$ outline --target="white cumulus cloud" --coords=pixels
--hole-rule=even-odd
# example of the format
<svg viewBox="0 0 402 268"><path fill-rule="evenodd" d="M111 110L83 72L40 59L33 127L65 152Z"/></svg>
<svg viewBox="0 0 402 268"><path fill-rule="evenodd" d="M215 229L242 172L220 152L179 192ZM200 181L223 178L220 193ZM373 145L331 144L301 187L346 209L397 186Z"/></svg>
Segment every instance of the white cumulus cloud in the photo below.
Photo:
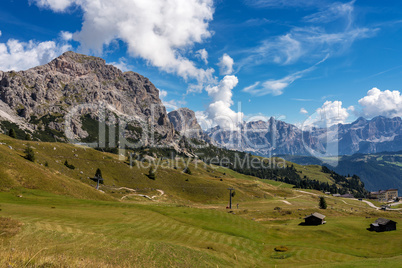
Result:
<svg viewBox="0 0 402 268"><path fill-rule="evenodd" d="M326 101L321 107L317 109L315 113L311 116L303 123L303 127L321 127L325 128L333 125L345 123L349 116L349 113L347 108L342 107L342 101Z"/></svg>
<svg viewBox="0 0 402 268"><path fill-rule="evenodd" d="M349 116L349 114L346 108L342 107L342 102L340 101L326 101L320 109L319 107L316 111L319 116L321 124L322 122L326 126L331 126L335 124L344 123L346 123L345 122Z"/></svg>
<svg viewBox="0 0 402 268"><path fill-rule="evenodd" d="M70 6L77 5L83 10L83 22L81 30L73 34L73 39L81 43L81 50L85 53L91 51L100 54L107 45L116 40L121 40L127 44L130 55L136 57L140 57L146 60L151 64L167 72L177 74L185 79L195 79L199 82L207 81L212 78L213 69L204 70L196 67L195 63L186 58L186 53L194 44L199 43L210 37L211 33L208 29L209 23L213 18L213 0L154 0L150 1L138 0L122 0L118 1L102 0L34 0L38 6L49 8L56 12L66 11Z"/></svg>
<svg viewBox="0 0 402 268"><path fill-rule="evenodd" d="M17 40L13 39L9 39L6 43L0 43L0 70L4 71L15 70L15 71L24 70L40 65L45 64L61 54L71 49L71 46L67 44L57 44L53 41L39 42L32 41L26 42L21 42Z"/></svg>
<svg viewBox="0 0 402 268"><path fill-rule="evenodd" d="M216 124L225 129L236 129L238 125L243 119L243 114L239 112L238 113L232 110L231 107L233 104L232 98L233 94L232 90L235 88L238 83L237 77L232 75L227 75L220 81L218 85L214 86L209 86L205 89L208 93L208 95L213 99L206 110L206 115L208 119L212 121Z"/></svg>
<svg viewBox="0 0 402 268"><path fill-rule="evenodd" d="M364 116L369 117L374 117L380 115L387 117L402 117L402 97L401 92L396 90L392 91L388 90L382 91L375 87L368 91L366 96L359 100L358 102L363 108L363 112Z"/></svg>
<svg viewBox="0 0 402 268"><path fill-rule="evenodd" d="M71 32L65 31L61 31L60 36L63 39L61 40L68 41L69 41L73 39L73 34Z"/></svg>
<svg viewBox="0 0 402 268"><path fill-rule="evenodd" d="M195 114L197 121L203 130L207 130L217 125L212 121L214 120L209 119L208 115L203 111L196 111Z"/></svg>
<svg viewBox="0 0 402 268"><path fill-rule="evenodd" d="M220 61L218 64L218 65L220 68L220 74L223 75L228 75L233 73L233 69L234 61L229 55L225 53L220 59Z"/></svg>

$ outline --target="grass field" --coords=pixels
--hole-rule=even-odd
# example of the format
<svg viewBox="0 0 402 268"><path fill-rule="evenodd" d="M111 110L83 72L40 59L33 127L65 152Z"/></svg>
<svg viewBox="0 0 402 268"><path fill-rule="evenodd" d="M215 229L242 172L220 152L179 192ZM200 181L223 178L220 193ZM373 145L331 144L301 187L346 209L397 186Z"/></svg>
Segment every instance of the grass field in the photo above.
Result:
<svg viewBox="0 0 402 268"><path fill-rule="evenodd" d="M31 142L37 157L35 164L22 158L26 142L14 140L0 135L0 159L2 164L0 168L0 267L297 267L301 266L326 267L399 267L401 262L402 234L400 230L382 233L373 233L365 230L377 217L386 217L401 223L402 215L399 211L377 211L360 201L327 196L328 209L318 210L318 199L322 193L312 190L299 191L284 183L242 175L225 168L201 168L194 161L190 165L192 175L185 174L181 171L184 165L174 168L158 169L156 181L145 176L149 169L137 167L130 168L125 161L120 161L116 155L102 153L88 148L81 148L66 144L43 143ZM325 214L327 223L321 226L302 226L303 217L316 211ZM93 176L97 167L101 167L105 182L101 187L104 193L94 190L94 183L87 178ZM228 187L235 187L236 194L233 198L233 210L226 209L229 197ZM62 165L66 159L77 168L72 170ZM278 252L273 249L278 246L287 246L288 252ZM137 194L156 196L150 200Z"/></svg>
<svg viewBox="0 0 402 268"><path fill-rule="evenodd" d="M402 260L400 253L402 234L400 230L383 233L372 233L365 229L378 217L388 217L398 221L402 218L400 213L381 212L370 209L359 201L336 199L328 199L328 210L319 212L326 214L327 224L320 226L300 226L301 218L316 210L316 196L303 193L286 199L290 204L282 202L283 198L277 197L270 200L248 201L240 204L239 209L232 209L233 213L228 213L224 204L195 204L191 206L179 205L160 202L120 202L81 200L63 196L59 196L36 190L26 190L21 197L17 197L14 192L0 193L0 217L9 217L22 223L19 232L10 237L4 236L1 241L0 266L27 267L168 267L223 267L236 266L271 267L308 266L313 264L318 266L351 267L380 267L398 266ZM290 250L283 253L275 252L274 248L281 245L287 246ZM279 211L274 207L281 207Z"/></svg>

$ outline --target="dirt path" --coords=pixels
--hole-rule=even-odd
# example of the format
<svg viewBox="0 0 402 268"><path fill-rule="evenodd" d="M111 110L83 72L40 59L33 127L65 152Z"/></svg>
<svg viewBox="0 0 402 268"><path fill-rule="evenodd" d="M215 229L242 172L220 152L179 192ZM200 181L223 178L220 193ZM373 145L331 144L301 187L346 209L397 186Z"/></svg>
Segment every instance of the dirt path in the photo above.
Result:
<svg viewBox="0 0 402 268"><path fill-rule="evenodd" d="M291 203L285 200L279 200L281 201L285 203L285 204L292 205Z"/></svg>
<svg viewBox="0 0 402 268"><path fill-rule="evenodd" d="M379 207L375 206L372 202L365 200L360 201L363 202L367 204L371 207L376 209L377 210L381 209L381 207ZM387 208L387 210L391 210L396 211L402 210L402 208L395 208L397 209L391 208ZM399 203L400 202L396 203L390 204L390 206L394 205L398 205ZM355 200L359 200L357 199L352 199Z"/></svg>
<svg viewBox="0 0 402 268"><path fill-rule="evenodd" d="M122 200L128 197L133 196L139 196L144 197L150 200L154 200L154 198L163 196L165 194L163 190L157 189L156 190L161 194L159 195L155 195L151 197L147 195L139 194L129 194L122 197L121 200ZM121 187L122 188L126 188L126 190L128 190L131 188ZM132 189L131 190L135 192L137 191L133 189Z"/></svg>
<svg viewBox="0 0 402 268"><path fill-rule="evenodd" d="M318 196L318 194L308 192L300 190L294 190L296 191L307 194Z"/></svg>
<svg viewBox="0 0 402 268"><path fill-rule="evenodd" d="M361 201L367 204L371 207L376 209L377 210L381 209L380 208L376 206L371 202L369 201L363 200ZM357 199L352 199L355 200L359 200Z"/></svg>
<svg viewBox="0 0 402 268"><path fill-rule="evenodd" d="M158 189L155 190L157 191L161 194L159 195L155 195L150 197L150 196L142 194L138 194L135 192L138 192L134 189L126 187L117 187L119 188L107 186L106 187L110 189L119 191L120 190L126 190L135 193L128 194L120 198L122 199L119 200L123 200L131 196L139 196L144 197L150 200L153 200L154 198L163 196L166 193L162 190ZM105 186L101 186L104 187L105 187Z"/></svg>

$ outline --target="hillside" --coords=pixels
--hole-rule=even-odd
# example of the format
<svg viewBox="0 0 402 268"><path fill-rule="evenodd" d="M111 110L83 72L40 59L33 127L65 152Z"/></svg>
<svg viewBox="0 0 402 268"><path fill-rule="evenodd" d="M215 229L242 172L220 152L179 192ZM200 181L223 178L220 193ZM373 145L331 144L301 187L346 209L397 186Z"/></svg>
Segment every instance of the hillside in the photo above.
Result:
<svg viewBox="0 0 402 268"><path fill-rule="evenodd" d="M139 197L134 194L153 195L158 195L157 188L165 193L160 199L178 203L199 202L206 203L227 200L228 192L227 187L235 187L237 198L242 201L262 197L269 191L277 191L276 187L261 181L257 178L234 173L226 168L220 168L212 166L207 166L198 160L194 161L188 158L178 159L147 158L151 160L141 163L136 161L131 167L127 157L121 158L119 155L101 152L91 148L62 143L54 143L17 140L4 135L0 135L0 156L5 164L0 167L0 190L11 190L38 189L56 194L60 194L78 198L105 200L120 199L126 195L130 195L128 199ZM104 195L94 190L95 182L89 179L93 177L97 168L101 168L102 174L105 180L101 188L105 193ZM34 151L36 160L32 163L24 158L24 151L29 144ZM147 176L151 166L156 167L156 179L152 180ZM188 164L191 171L191 175L182 172ZM71 169L64 165L66 159L75 169ZM237 175L242 177L241 184L236 179ZM126 189L118 189L123 186ZM135 192L127 189L137 190Z"/></svg>
<svg viewBox="0 0 402 268"><path fill-rule="evenodd" d="M311 265L312 259L316 265L347 265L357 267L366 267L373 264L395 265L401 261L399 254L399 242L402 237L401 230L384 234L371 233L365 230L376 217L388 217L400 222L402 215L396 211L378 211L359 201L327 196L328 209L320 212L326 215L327 225L312 227L299 225L303 217L318 210L318 200L321 192L310 190L300 191L283 182L257 178L238 173L225 167L205 166L197 160L190 163L191 175L182 172L187 165L179 162L169 166L168 160L157 169L155 181L148 177L149 168L138 167L135 162L131 169L127 160L114 154L101 152L91 148L62 143L29 142L0 135L0 156L3 164L0 168L0 266L53 267L57 266L118 267L147 266L151 267L170 266L186 267L193 266L255 266L259 267L280 266L285 267ZM330 181L331 177L316 166L305 167L295 164L294 169L317 179ZM98 192L94 189L95 183L87 178L93 176L97 168L101 168L105 181ZM22 157L27 144L31 145L36 157L34 164ZM233 210L227 210L229 195L228 187L234 187ZM273 248L284 245L288 248L288 252L276 252ZM72 170L64 165L65 160L76 168ZM376 243L379 247L372 248L372 243Z"/></svg>
<svg viewBox="0 0 402 268"><path fill-rule="evenodd" d="M0 133L0 267L239 267L340 266L363 267L376 265L397 266L402 260L400 254L401 230L380 234L368 232L366 228L378 217L387 217L400 223L402 216L399 209L387 211L376 210L364 202L325 195L327 210L318 209L319 200L325 190L334 193L352 193L356 196L364 196L365 190L358 176L342 176L319 165L302 166L277 157L265 158L238 151L233 151L210 144L196 121L194 112L184 109L167 114L158 95L158 91L148 79L132 72L125 73L97 58L68 52L47 64L20 72L0 72L0 126L4 133L15 134L16 139ZM327 224L313 227L300 225L304 217L318 211L326 215ZM99 168L104 180L97 191L93 178ZM32 162L25 158L27 148L31 148L36 159ZM232 209L228 209L230 189L234 189L232 197ZM69 134L74 136L75 144L67 143ZM92 111L88 107L94 104L101 110ZM92 147L84 146L84 142L97 142ZM120 124L124 125L120 133L114 132ZM275 251L278 246L288 249L284 252ZM128 125L114 119L127 119ZM67 115L72 111L78 112L72 118ZM195 133L186 127L193 126Z"/></svg>
<svg viewBox="0 0 402 268"><path fill-rule="evenodd" d="M350 156L345 156L339 157L338 165L334 167L327 165L330 169L334 169L337 173L345 175L350 174L357 174L365 184L365 188L371 191L377 191L380 189L388 189L393 188L402 189L402 180L401 176L402 172L402 152L382 152L384 153L368 154L357 154ZM314 164L323 165L324 163L318 159L311 157L287 156L282 156L290 161L304 165L309 165Z"/></svg>

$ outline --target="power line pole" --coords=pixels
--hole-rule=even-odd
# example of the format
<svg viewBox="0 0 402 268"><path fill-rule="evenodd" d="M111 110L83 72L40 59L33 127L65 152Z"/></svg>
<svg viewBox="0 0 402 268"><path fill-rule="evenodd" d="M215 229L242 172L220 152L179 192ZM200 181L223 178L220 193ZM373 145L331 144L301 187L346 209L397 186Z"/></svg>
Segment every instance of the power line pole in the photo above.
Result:
<svg viewBox="0 0 402 268"><path fill-rule="evenodd" d="M228 188L228 189L230 192L230 198L229 207L231 210L232 206L232 191L235 189L231 188Z"/></svg>

